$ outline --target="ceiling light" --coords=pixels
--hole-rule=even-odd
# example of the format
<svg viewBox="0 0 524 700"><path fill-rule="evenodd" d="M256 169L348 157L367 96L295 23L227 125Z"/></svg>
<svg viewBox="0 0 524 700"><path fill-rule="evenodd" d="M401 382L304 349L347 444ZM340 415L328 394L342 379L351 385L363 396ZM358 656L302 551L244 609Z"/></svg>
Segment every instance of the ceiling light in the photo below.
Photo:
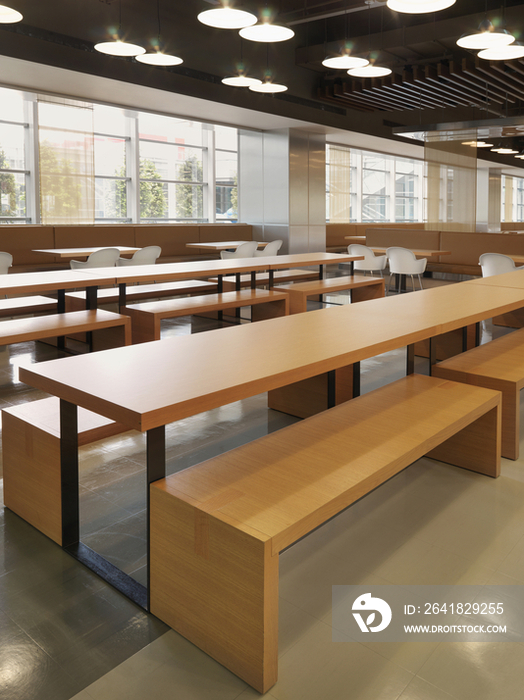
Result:
<svg viewBox="0 0 524 700"><path fill-rule="evenodd" d="M328 57L322 61L322 65L329 68L336 69L348 69L367 66L370 62L366 59L353 56L347 54L332 57Z"/></svg>
<svg viewBox="0 0 524 700"><path fill-rule="evenodd" d="M0 4L0 24L16 23L23 19L23 15L16 10L6 6Z"/></svg>
<svg viewBox="0 0 524 700"><path fill-rule="evenodd" d="M259 79L247 76L242 72L240 70L237 76L226 77L222 79L222 83L230 86L241 87L249 87L262 84L262 81Z"/></svg>
<svg viewBox="0 0 524 700"><path fill-rule="evenodd" d="M500 148L496 150L499 154L510 155L514 154L518 154L519 152L511 148Z"/></svg>
<svg viewBox="0 0 524 700"><path fill-rule="evenodd" d="M171 66L183 64L183 59L174 55L166 54L160 51L156 51L154 52L141 54L136 56L136 60L145 64L159 66Z"/></svg>
<svg viewBox="0 0 524 700"><path fill-rule="evenodd" d="M105 54L122 57L137 57L137 56L145 53L145 49L143 47L117 39L117 40L95 44L94 48L98 51Z"/></svg>
<svg viewBox="0 0 524 700"><path fill-rule="evenodd" d="M516 38L504 30L499 30L495 28L491 21L486 19L480 24L477 32L464 35L457 40L457 45L463 48L470 49L476 49L481 50L495 47L506 46L514 42Z"/></svg>
<svg viewBox="0 0 524 700"><path fill-rule="evenodd" d="M511 60L524 57L524 46L516 43L510 45L490 48L482 50L478 53L478 57L487 60Z"/></svg>
<svg viewBox="0 0 524 700"><path fill-rule="evenodd" d="M352 68L346 72L351 76L356 77L367 78L384 77L391 74L392 70L386 67L380 66L375 65L371 60L368 65L363 67L357 68Z"/></svg>
<svg viewBox="0 0 524 700"><path fill-rule="evenodd" d="M463 141L461 145L465 145L478 148L485 148L490 147L490 148L495 144L488 143L484 141L477 141L473 140L473 141L464 142Z"/></svg>
<svg viewBox="0 0 524 700"><path fill-rule="evenodd" d="M387 6L392 10L403 13L420 14L433 12L445 9L455 4L456 0L387 0Z"/></svg>
<svg viewBox="0 0 524 700"><path fill-rule="evenodd" d="M294 35L294 31L286 27L280 25L276 25L269 22L264 22L256 25L246 27L240 30L240 36L245 39L252 41L268 43L285 41L291 39Z"/></svg>
<svg viewBox="0 0 524 700"><path fill-rule="evenodd" d="M228 7L217 8L204 11L198 14L197 19L204 24L215 28L226 29L240 29L257 23L257 16L249 12Z"/></svg>
<svg viewBox="0 0 524 700"><path fill-rule="evenodd" d="M266 78L264 82L257 85L250 86L249 89L256 92L265 93L275 93L287 91L288 87L282 84L274 83L269 79Z"/></svg>

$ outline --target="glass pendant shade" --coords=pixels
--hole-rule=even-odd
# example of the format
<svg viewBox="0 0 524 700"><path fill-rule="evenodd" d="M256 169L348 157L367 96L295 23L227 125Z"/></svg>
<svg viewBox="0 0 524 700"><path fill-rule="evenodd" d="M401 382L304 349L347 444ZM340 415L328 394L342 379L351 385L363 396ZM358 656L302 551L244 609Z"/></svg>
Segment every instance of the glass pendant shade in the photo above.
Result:
<svg viewBox="0 0 524 700"><path fill-rule="evenodd" d="M480 50L497 47L506 46L515 42L515 37L504 30L497 30L489 20L485 20L480 25L478 31L461 37L456 41L457 45L463 48L475 50Z"/></svg>
<svg viewBox="0 0 524 700"><path fill-rule="evenodd" d="M242 73L238 73L240 74L236 76L227 77L223 78L221 82L227 85L237 87L249 87L259 85L263 83L260 79L254 78L247 76Z"/></svg>
<svg viewBox="0 0 524 700"><path fill-rule="evenodd" d="M345 54L333 57L328 57L322 61L322 65L329 68L336 69L343 69L347 70L353 68L368 66L369 60Z"/></svg>
<svg viewBox="0 0 524 700"><path fill-rule="evenodd" d="M226 7L221 8L217 8L204 11L198 14L197 18L201 23L215 28L228 29L239 29L256 24L258 18L253 14L247 11Z"/></svg>
<svg viewBox="0 0 524 700"><path fill-rule="evenodd" d="M271 80L266 80L258 85L254 85L249 87L249 89L256 92L265 93L274 93L283 92L288 89L286 85L271 82Z"/></svg>
<svg viewBox="0 0 524 700"><path fill-rule="evenodd" d="M378 66L371 63L368 65L363 67L350 69L347 72L349 75L354 77L369 78L384 77L392 73L391 69L382 66Z"/></svg>
<svg viewBox="0 0 524 700"><path fill-rule="evenodd" d="M285 41L291 39L294 35L294 31L286 27L280 25L276 25L268 22L264 22L253 26L246 27L240 30L240 36L245 39L251 41L268 43Z"/></svg>
<svg viewBox="0 0 524 700"><path fill-rule="evenodd" d="M456 0L388 0L387 5L390 9L402 13L419 14L435 12L448 8L455 4Z"/></svg>
<svg viewBox="0 0 524 700"><path fill-rule="evenodd" d="M496 47L482 50L478 53L478 57L483 59L496 61L501 60L512 60L524 57L524 46L520 44L511 44L511 45Z"/></svg>
<svg viewBox="0 0 524 700"><path fill-rule="evenodd" d="M119 40L114 40L116 41L103 42L95 44L94 48L98 51L105 54L122 57L137 57L137 56L145 53L145 49L143 47L130 43Z"/></svg>
<svg viewBox="0 0 524 700"><path fill-rule="evenodd" d="M466 142L462 142L461 146L462 145L465 145L478 148L485 148L490 147L490 148L495 144L485 142L483 141L470 141Z"/></svg>
<svg viewBox="0 0 524 700"><path fill-rule="evenodd" d="M0 5L0 24L16 23L23 19L23 15L19 12L7 6Z"/></svg>
<svg viewBox="0 0 524 700"><path fill-rule="evenodd" d="M160 51L141 54L136 56L136 60L145 64L157 66L171 66L183 64L183 59L174 55L166 54Z"/></svg>
<svg viewBox="0 0 524 700"><path fill-rule="evenodd" d="M500 148L496 150L499 154L508 155L518 154L518 151L515 150L511 148Z"/></svg>

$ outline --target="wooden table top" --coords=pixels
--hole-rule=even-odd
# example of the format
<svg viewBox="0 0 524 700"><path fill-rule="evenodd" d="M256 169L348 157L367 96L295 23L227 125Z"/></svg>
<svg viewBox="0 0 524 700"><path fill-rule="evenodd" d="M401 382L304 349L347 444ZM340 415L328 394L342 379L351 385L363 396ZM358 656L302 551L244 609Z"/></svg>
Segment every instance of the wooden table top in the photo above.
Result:
<svg viewBox="0 0 524 700"><path fill-rule="evenodd" d="M434 256L445 255L451 255L451 251L447 250L433 249L414 249L406 248L412 251L417 258L422 258ZM379 254L386 254L387 249L390 247L394 247L396 246L381 247L369 246L374 253ZM405 247L404 245L399 247Z"/></svg>
<svg viewBox="0 0 524 700"><path fill-rule="evenodd" d="M99 250L106 248L117 248L122 253L133 253L139 250L141 248L125 246L112 245L110 246L86 247L65 248L45 249L36 249L32 251L65 259L79 257L86 257Z"/></svg>
<svg viewBox="0 0 524 700"><path fill-rule="evenodd" d="M33 272L19 273L0 275L0 295L7 295L21 293L28 293L52 291L56 291L60 289L67 289L82 288L91 285L96 285L100 280L99 273L101 269L91 268L84 271L74 270L68 270Z"/></svg>
<svg viewBox="0 0 524 700"><path fill-rule="evenodd" d="M261 257L235 258L224 260L202 260L190 262L168 263L109 268L101 268L97 270L99 280L108 283L127 283L151 281L162 279L191 279L197 277L209 277L230 274L239 274L251 272L320 265L333 264L363 259L362 256L353 256L346 254L321 253L307 253Z"/></svg>
<svg viewBox="0 0 524 700"><path fill-rule="evenodd" d="M207 250L218 251L231 249L235 249L241 245L249 241L241 240L243 241L219 241L213 242L191 243L186 243L186 247ZM258 242L258 247L263 248L267 246L268 242Z"/></svg>
<svg viewBox="0 0 524 700"><path fill-rule="evenodd" d="M482 278L482 277L468 281L467 284L474 285L480 284L491 287L506 287L524 290L524 270L517 270Z"/></svg>
<svg viewBox="0 0 524 700"><path fill-rule="evenodd" d="M89 355L64 358L20 368L20 379L28 384L136 429L144 431L253 395L332 370L501 313L511 311L524 305L524 295L521 289L464 283L457 284L422 291L268 320L262 322L103 351Z"/></svg>

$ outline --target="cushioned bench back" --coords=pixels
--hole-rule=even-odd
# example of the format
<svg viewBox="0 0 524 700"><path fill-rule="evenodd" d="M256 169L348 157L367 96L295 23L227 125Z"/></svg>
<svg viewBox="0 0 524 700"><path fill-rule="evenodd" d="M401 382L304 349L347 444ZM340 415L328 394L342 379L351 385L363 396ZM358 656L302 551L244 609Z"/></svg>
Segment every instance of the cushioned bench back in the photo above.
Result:
<svg viewBox="0 0 524 700"><path fill-rule="evenodd" d="M186 243L199 243L199 226L194 224L144 224L139 226L135 226L135 245L138 247L143 247L151 245L159 245L162 249L161 258L169 258L177 256L182 256L195 255L199 252L195 249L187 248Z"/></svg>
<svg viewBox="0 0 524 700"><path fill-rule="evenodd" d="M55 248L65 248L78 246L87 247L109 247L118 245L123 246L134 246L135 242L134 225L65 225L55 226Z"/></svg>
<svg viewBox="0 0 524 700"><path fill-rule="evenodd" d="M44 268L50 259L42 254L32 252L35 249L55 248L54 243L53 226L35 225L18 225L2 224L0 227L0 251L11 253L13 256L13 266L18 265L23 265L40 264Z"/></svg>
<svg viewBox="0 0 524 700"><path fill-rule="evenodd" d="M506 254L524 254L524 237L517 235L507 235L500 233L484 233L441 231L441 249L451 250L453 254L441 258L441 262L458 265L464 265L477 266L481 254L490 252Z"/></svg>
<svg viewBox="0 0 524 700"><path fill-rule="evenodd" d="M352 236L356 235L356 225L352 223L328 223L326 226L326 248L341 246L346 247L352 241L345 240L344 236Z"/></svg>
<svg viewBox="0 0 524 700"><path fill-rule="evenodd" d="M252 225L241 223L232 223L230 224L199 224L199 233L200 237L199 242L212 242L228 240L233 240L252 241Z"/></svg>

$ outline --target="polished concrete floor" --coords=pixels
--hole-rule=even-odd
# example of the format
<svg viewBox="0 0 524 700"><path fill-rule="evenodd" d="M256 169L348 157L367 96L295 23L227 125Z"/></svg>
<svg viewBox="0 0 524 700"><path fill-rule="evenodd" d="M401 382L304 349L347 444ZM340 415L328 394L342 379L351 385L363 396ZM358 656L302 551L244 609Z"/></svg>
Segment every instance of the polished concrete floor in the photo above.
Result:
<svg viewBox="0 0 524 700"><path fill-rule="evenodd" d="M524 457L515 463L504 459L501 478L496 481L427 459L421 460L284 553L280 560L280 648L279 681L266 696L283 700L426 700L513 699L521 696L524 643L479 643L361 644L348 637L344 643L332 643L331 585L346 583L419 584L516 584L524 583ZM259 694L151 615L146 614L10 511L0 510L0 698L10 700L138 700L148 698L206 700L257 698ZM144 442L141 434L130 432L81 448L81 501L82 539L139 580L144 580ZM168 426L168 470L181 469L294 421L266 408L266 395L261 395ZM0 407L39 398L43 395L17 381L17 365L56 357L57 350L40 344L20 344L0 353ZM399 351L366 361L362 366L363 392L404 374L404 353ZM166 335L190 332L187 319L167 326ZM490 339L493 328L486 323L483 340ZM424 361L417 370L426 371Z"/></svg>

